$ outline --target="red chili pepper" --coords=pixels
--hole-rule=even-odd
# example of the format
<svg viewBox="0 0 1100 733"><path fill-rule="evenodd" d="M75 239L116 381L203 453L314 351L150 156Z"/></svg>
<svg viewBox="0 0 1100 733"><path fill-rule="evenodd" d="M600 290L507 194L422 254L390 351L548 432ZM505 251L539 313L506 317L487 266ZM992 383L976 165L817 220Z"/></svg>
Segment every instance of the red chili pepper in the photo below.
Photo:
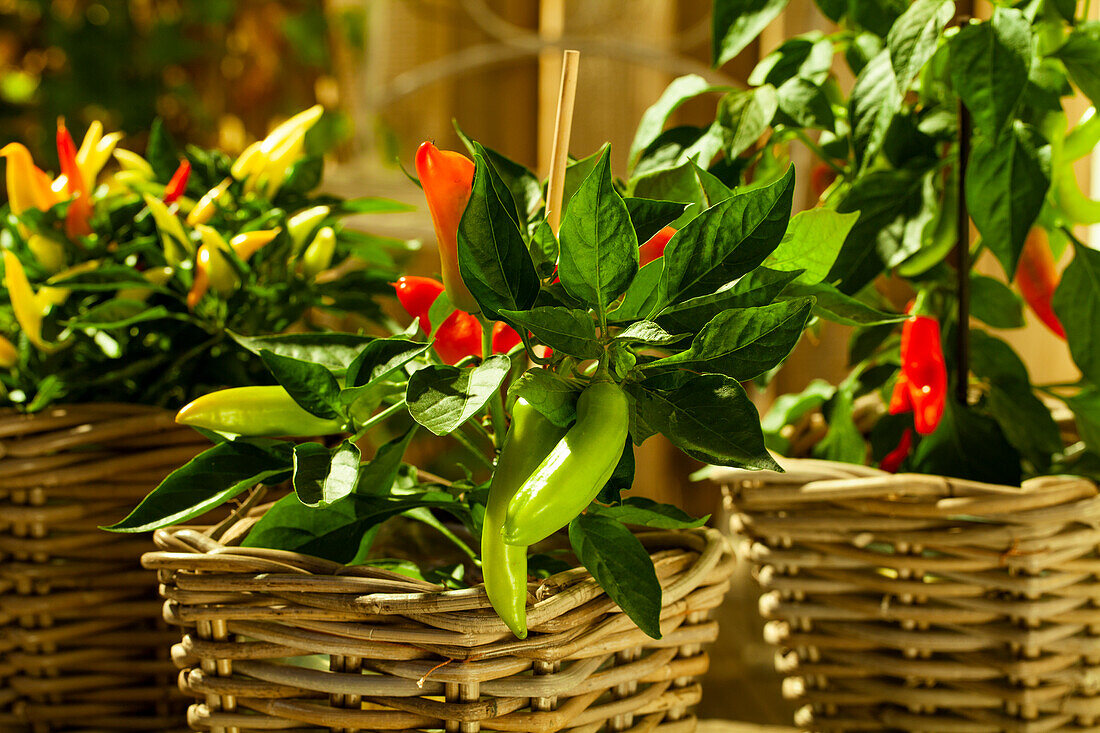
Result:
<svg viewBox="0 0 1100 733"><path fill-rule="evenodd" d="M663 256L666 247L669 241L677 230L670 226L665 226L639 247L640 266L644 266Z"/></svg>
<svg viewBox="0 0 1100 733"><path fill-rule="evenodd" d="M922 435L931 434L936 429L944 412L947 396L948 381L938 322L932 317L921 315L912 315L903 324L901 342L901 371L893 391L889 407L890 414L899 414L913 410L916 430Z"/></svg>
<svg viewBox="0 0 1100 733"><path fill-rule="evenodd" d="M435 334L434 347L437 353L446 364L454 365L466 357L475 356L480 356L482 352L482 329L477 317L464 311L456 310L442 323Z"/></svg>
<svg viewBox="0 0 1100 733"><path fill-rule="evenodd" d="M399 302L409 315L420 320L420 327L427 334L431 334L432 328L428 315L431 306L444 290L442 283L431 278L414 276L402 276L394 285Z"/></svg>
<svg viewBox="0 0 1100 733"><path fill-rule="evenodd" d="M65 178L66 191L72 199L66 214L66 232L70 238L91 234L90 220L93 212L83 176L77 162L77 149L71 135L67 129L63 117L59 117L57 124L56 141L61 170Z"/></svg>
<svg viewBox="0 0 1100 733"><path fill-rule="evenodd" d="M425 194L435 230L439 248L443 282L450 298L457 308L470 312L480 312L480 307L462 280L457 259L457 234L460 222L471 193L475 169L475 164L460 153L440 150L430 142L424 142L418 148L415 159L415 167Z"/></svg>
<svg viewBox="0 0 1100 733"><path fill-rule="evenodd" d="M191 170L191 165L188 159L183 159L168 183L165 188L163 199L164 203L169 205L177 201L185 192Z"/></svg>
<svg viewBox="0 0 1100 733"><path fill-rule="evenodd" d="M902 463L908 456L912 446L912 429L906 428L896 448L889 452L880 462L879 467L883 470L892 473L897 473Z"/></svg>
<svg viewBox="0 0 1100 733"><path fill-rule="evenodd" d="M494 354L506 354L513 348L520 344L522 340L518 332L514 329L506 324L498 321L494 323L492 338L492 349Z"/></svg>
<svg viewBox="0 0 1100 733"><path fill-rule="evenodd" d="M1060 275L1043 229L1033 227L1026 240L1019 261L1015 277L1016 284L1025 300L1039 319L1054 333L1064 340L1066 336L1064 329L1051 304L1052 297L1060 281Z"/></svg>
<svg viewBox="0 0 1100 733"><path fill-rule="evenodd" d="M813 167L811 171L811 189L816 197L820 198L829 187L830 187L837 177L837 172L833 167L824 162L820 162Z"/></svg>

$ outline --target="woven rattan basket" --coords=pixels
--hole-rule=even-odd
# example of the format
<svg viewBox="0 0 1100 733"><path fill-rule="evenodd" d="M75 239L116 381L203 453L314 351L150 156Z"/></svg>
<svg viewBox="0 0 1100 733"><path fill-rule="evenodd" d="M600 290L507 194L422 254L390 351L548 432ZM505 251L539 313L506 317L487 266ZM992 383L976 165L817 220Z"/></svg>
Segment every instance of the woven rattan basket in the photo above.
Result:
<svg viewBox="0 0 1100 733"><path fill-rule="evenodd" d="M155 541L162 551L145 555L144 564L160 571L167 620L184 628L183 641L173 648L181 689L198 699L187 715L192 729L232 733L255 730L364 731L661 731L665 733L695 731L696 721L689 709L700 697L697 679L710 665L702 644L715 640L718 625L707 617L726 592L734 558L727 542L716 529L651 532L638 535L653 554L664 595L660 642L647 637L614 605L584 569L574 569L530 585L529 638L517 641L494 615L482 588L452 591L369 566L347 567L294 553L233 547L231 530L218 542L191 528L156 532Z"/></svg>
<svg viewBox="0 0 1100 733"><path fill-rule="evenodd" d="M735 529L745 538L739 553L751 561L764 592L759 606L768 623L765 636L778 647L777 666L786 676L785 694L805 703L796 720L808 729L826 731L892 730L944 732L1100 731L1100 497L1091 481L1068 477L1034 479L1017 488L923 475L894 475L863 467L815 460L786 460L787 473L731 471L717 475L736 511Z"/></svg>
<svg viewBox="0 0 1100 733"><path fill-rule="evenodd" d="M171 700L172 665L164 651L168 630L161 620L154 575L140 568L140 556L152 547L147 537L105 534L96 527L116 521L168 473L202 450L204 440L191 429L175 425L170 413L143 406L90 404L57 408L31 415L0 410L0 731L140 730L163 731L179 727L180 696Z"/></svg>

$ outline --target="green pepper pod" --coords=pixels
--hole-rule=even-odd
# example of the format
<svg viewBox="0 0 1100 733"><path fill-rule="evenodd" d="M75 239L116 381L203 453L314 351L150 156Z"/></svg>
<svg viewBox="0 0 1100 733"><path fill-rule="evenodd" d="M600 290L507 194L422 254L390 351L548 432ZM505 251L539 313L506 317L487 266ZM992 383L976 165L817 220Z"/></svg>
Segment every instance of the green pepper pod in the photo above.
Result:
<svg viewBox="0 0 1100 733"><path fill-rule="evenodd" d="M322 272L330 267L335 253L336 239L333 228L326 226L319 230L303 255L303 276L307 279L312 279Z"/></svg>
<svg viewBox="0 0 1100 733"><path fill-rule="evenodd" d="M629 405L626 395L618 385L610 381L597 381L585 389L578 398L576 423L554 447L520 488L509 504L502 534L505 543L523 546L541 541L566 525L592 502L613 473L619 460L628 431Z"/></svg>
<svg viewBox="0 0 1100 733"><path fill-rule="evenodd" d="M237 434L252 437L314 437L343 432L345 426L340 420L317 417L298 405L282 386L250 386L222 390L202 396L183 407L176 416L177 423L210 430Z"/></svg>
<svg viewBox="0 0 1100 733"><path fill-rule="evenodd" d="M565 434L565 429L554 424L523 399L518 398L513 408L511 423L491 482L483 525L481 544L482 568L486 591L494 610L519 639L527 637L526 616L527 547L505 544L501 535L509 503L524 482Z"/></svg>

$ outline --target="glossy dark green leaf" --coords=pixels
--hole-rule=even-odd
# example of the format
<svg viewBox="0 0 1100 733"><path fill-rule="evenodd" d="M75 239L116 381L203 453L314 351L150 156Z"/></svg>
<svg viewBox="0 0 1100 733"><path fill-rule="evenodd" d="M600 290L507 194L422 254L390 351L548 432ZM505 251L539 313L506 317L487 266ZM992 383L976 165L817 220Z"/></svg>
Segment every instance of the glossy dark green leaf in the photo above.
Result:
<svg viewBox="0 0 1100 733"><path fill-rule="evenodd" d="M774 270L765 267L758 267L735 281L730 286L711 294L689 299L663 309L656 317L657 322L672 333L696 333L721 312L731 308L747 308L771 304L799 275L801 270L784 271Z"/></svg>
<svg viewBox="0 0 1100 733"><path fill-rule="evenodd" d="M539 341L555 350L583 359L598 358L602 353L591 314L583 310L574 310L558 307L537 307L527 311L501 311L501 315L510 322L531 332Z"/></svg>
<svg viewBox="0 0 1100 733"><path fill-rule="evenodd" d="M609 319L613 322L627 322L648 317L657 304L659 283L664 265L664 258L660 258L641 267L624 296L620 306L609 314Z"/></svg>
<svg viewBox="0 0 1100 733"><path fill-rule="evenodd" d="M1031 32L1028 22L1021 11L1013 8L996 7L991 20L969 24L949 41L952 79L955 89L971 113L976 127L981 128L991 139L1007 126L1027 84L1030 55Z"/></svg>
<svg viewBox="0 0 1100 733"><path fill-rule="evenodd" d="M1100 455L1100 390L1094 387L1089 387L1070 397L1065 398L1065 402L1074 414L1075 422L1081 438L1089 450Z"/></svg>
<svg viewBox="0 0 1100 733"><path fill-rule="evenodd" d="M858 76L849 102L849 115L852 126L851 137L858 167L864 169L872 163L881 149L892 118L901 110L902 98L891 62L889 50L884 49L867 63Z"/></svg>
<svg viewBox="0 0 1100 733"><path fill-rule="evenodd" d="M261 359L275 378L301 407L315 416L323 418L336 418L341 417L340 386L332 372L322 365L276 354L265 349L260 352Z"/></svg>
<svg viewBox="0 0 1100 733"><path fill-rule="evenodd" d="M606 313L612 301L625 292L639 267L638 242L625 202L615 188L610 169L610 151L608 147L591 173L584 181L565 209L559 233L560 248L559 273L562 285L570 295L594 307L601 313ZM518 310L528 306L508 308Z"/></svg>
<svg viewBox="0 0 1100 733"><path fill-rule="evenodd" d="M728 158L735 158L755 144L771 125L779 105L776 89L769 84L754 89L733 91L724 96L719 104L717 119L723 130L724 152Z"/></svg>
<svg viewBox="0 0 1100 733"><path fill-rule="evenodd" d="M854 296L847 295L828 283L820 283L809 286L794 284L784 293L784 297L815 297L814 314L836 323L849 326L865 326L899 322L905 318L901 315L884 311Z"/></svg>
<svg viewBox="0 0 1100 733"><path fill-rule="evenodd" d="M157 117L152 123L146 148L145 157L153 168L157 181L161 183L167 183L180 164L180 152L162 118Z"/></svg>
<svg viewBox="0 0 1100 733"><path fill-rule="evenodd" d="M776 91L779 113L775 120L787 125L811 129L832 130L837 126L831 104L823 89L818 85L806 79L796 77L782 84Z"/></svg>
<svg viewBox="0 0 1100 733"><path fill-rule="evenodd" d="M1090 20L1076 25L1063 45L1053 54L1063 62L1073 81L1095 105L1100 105L1100 30L1100 21Z"/></svg>
<svg viewBox="0 0 1100 733"><path fill-rule="evenodd" d="M105 529L117 532L145 532L185 522L221 505L248 489L274 477L286 475L291 468L290 444L271 441L234 441L220 443L208 449L168 475L125 519Z"/></svg>
<svg viewBox="0 0 1100 733"><path fill-rule="evenodd" d="M721 66L736 56L753 41L762 30L783 11L789 0L713 0L712 13L712 64L716 67Z"/></svg>
<svg viewBox="0 0 1100 733"><path fill-rule="evenodd" d="M630 490L633 484L636 467L634 448L631 438L628 434L618 462L611 476L599 492L596 501L605 504L620 503L622 492ZM588 511L595 511L595 504Z"/></svg>
<svg viewBox="0 0 1100 733"><path fill-rule="evenodd" d="M635 167L642 154L661 134L669 117L685 102L700 95L724 89L715 86L699 75L689 74L673 80L664 91L659 99L644 112L638 124L628 157L628 164L631 169Z"/></svg>
<svg viewBox="0 0 1100 733"><path fill-rule="evenodd" d="M348 388L360 387L389 378L418 357L425 354L430 345L424 343L398 337L376 339L368 344L348 368L345 383Z"/></svg>
<svg viewBox="0 0 1100 733"><path fill-rule="evenodd" d="M265 349L277 355L315 363L337 372L346 369L367 346L376 339L370 336L340 333L316 332L288 334L269 336L251 337L229 331L229 335L240 345L257 356Z"/></svg>
<svg viewBox="0 0 1100 733"><path fill-rule="evenodd" d="M578 387L549 370L536 367L528 370L509 386L508 393L509 402L521 397L549 420L560 427L567 427L573 423L576 418L576 402L579 392Z"/></svg>
<svg viewBox="0 0 1100 733"><path fill-rule="evenodd" d="M1023 327L1024 321L1021 301L1014 291L1000 280L980 275L971 275L970 310L972 316L995 328L1007 329Z"/></svg>
<svg viewBox="0 0 1100 733"><path fill-rule="evenodd" d="M948 397L943 417L935 432L922 438L915 448L911 458L911 467L917 472L1009 485L1018 485L1021 477L1020 455L1007 441L996 421L969 408L962 407Z"/></svg>
<svg viewBox="0 0 1100 733"><path fill-rule="evenodd" d="M370 461L360 468L356 493L360 495L383 495L395 490L395 485L404 455L417 430L417 426L413 425L405 433L394 438L379 447Z"/></svg>
<svg viewBox="0 0 1100 733"><path fill-rule="evenodd" d="M829 74L833 59L833 42L816 31L801 36L786 40L774 51L770 53L759 62L748 78L748 85L756 87L768 84L776 87L793 78L802 78L818 84L823 83Z"/></svg>
<svg viewBox="0 0 1100 733"><path fill-rule="evenodd" d="M294 445L292 486L302 504L313 507L329 505L345 497L354 491L358 478L361 456L359 448L347 439L331 451L320 443L307 442Z"/></svg>
<svg viewBox="0 0 1100 733"><path fill-rule="evenodd" d="M971 216L984 241L997 257L1009 278L1013 276L1028 233L1039 214L1050 185L1050 147L1033 129L1017 121L994 138L980 136L972 151L965 181L966 197Z"/></svg>
<svg viewBox="0 0 1100 733"><path fill-rule="evenodd" d="M649 199L672 201L690 205L687 210L672 226L680 227L702 210L730 197L733 192L713 175L701 169L692 161L687 161L674 168L664 169L636 177L629 182L628 190L631 196Z"/></svg>
<svg viewBox="0 0 1100 733"><path fill-rule="evenodd" d="M906 8L906 0L848 0L848 16L853 23L872 32L879 37L885 38L896 21Z"/></svg>
<svg viewBox="0 0 1100 733"><path fill-rule="evenodd" d="M855 423L853 415L855 382L850 378L842 383L824 407L825 417L829 427L824 437L812 448L812 455L817 458L844 463L865 464L867 459L867 442Z"/></svg>
<svg viewBox="0 0 1100 733"><path fill-rule="evenodd" d="M185 315L171 312L164 306L151 306L143 301L115 298L98 304L78 314L66 322L68 328L90 328L106 330L125 328L135 324L163 319L188 320Z"/></svg>
<svg viewBox="0 0 1100 733"><path fill-rule="evenodd" d="M781 470L766 450L756 408L736 379L720 374L693 375L665 390L654 381L626 384L629 394L633 397L640 421L651 429L662 433L675 445L690 456L707 463L746 468ZM632 426L632 434L638 441L638 436Z"/></svg>
<svg viewBox="0 0 1100 733"><path fill-rule="evenodd" d="M1094 384L1100 384L1100 252L1075 241L1074 248L1074 258L1063 272L1061 280L1052 299L1052 305L1065 330L1071 354L1080 371Z"/></svg>
<svg viewBox="0 0 1100 733"><path fill-rule="evenodd" d="M628 197L624 199L639 244L643 244L663 228L670 224L683 214L685 209L685 204L677 202L657 200L633 197Z"/></svg>
<svg viewBox="0 0 1100 733"><path fill-rule="evenodd" d="M576 555L612 600L649 636L656 639L661 638L660 619L662 604L662 589L656 575L652 560L640 541L621 523L611 518L596 514L581 514L569 524L570 543Z"/></svg>
<svg viewBox="0 0 1100 733"><path fill-rule="evenodd" d="M783 361L797 343L811 315L812 299L797 299L754 308L740 308L727 310L720 313L698 332L687 350L647 364L645 369L685 368L694 371L727 375L741 381L750 380L771 369Z"/></svg>
<svg viewBox="0 0 1100 733"><path fill-rule="evenodd" d="M539 289L539 280L515 215L514 199L479 145L474 142L476 169L470 198L458 228L458 261L462 279L487 316L493 318L502 309L527 309L534 301Z"/></svg>
<svg viewBox="0 0 1100 733"><path fill-rule="evenodd" d="M615 335L614 341L626 344L635 344L645 346L667 346L681 341L689 336L684 333L674 334L667 331L655 322L642 320L631 324Z"/></svg>
<svg viewBox="0 0 1100 733"><path fill-rule="evenodd" d="M509 192L515 208L516 219L521 225L525 225L538 209L542 198L542 188L537 176L528 168L491 148L481 147L486 159L491 163L499 178ZM457 121L453 121L454 128L472 157L478 152L478 148L462 131L458 126Z"/></svg>
<svg viewBox="0 0 1100 733"><path fill-rule="evenodd" d="M538 275L543 278L549 278L556 269L560 250L559 241L547 221L543 220L536 229L529 244L529 250Z"/></svg>
<svg viewBox="0 0 1100 733"><path fill-rule="evenodd" d="M789 221L794 182L792 167L781 179L769 185L737 194L711 207L689 222L670 240L664 255L665 266L660 284L660 303L670 305L694 297L711 293L757 267L779 244Z"/></svg>
<svg viewBox="0 0 1100 733"><path fill-rule="evenodd" d="M446 435L452 432L482 409L490 398L499 388L511 367L509 357L502 355L494 355L477 367L463 368L448 366L429 366L414 373L409 379L406 397L410 412L416 421L437 435Z"/></svg>
<svg viewBox="0 0 1100 733"><path fill-rule="evenodd" d="M937 49L945 27L954 15L954 3L950 0L915 0L892 26L887 37L887 45L899 91L904 93Z"/></svg>

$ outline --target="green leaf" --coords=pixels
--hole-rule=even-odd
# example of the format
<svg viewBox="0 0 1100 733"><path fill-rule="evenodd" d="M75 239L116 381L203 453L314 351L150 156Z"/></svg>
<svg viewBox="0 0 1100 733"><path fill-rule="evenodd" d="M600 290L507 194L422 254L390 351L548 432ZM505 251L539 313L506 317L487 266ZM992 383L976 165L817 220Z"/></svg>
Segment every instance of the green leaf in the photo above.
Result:
<svg viewBox="0 0 1100 733"><path fill-rule="evenodd" d="M492 165L488 163L484 149L474 142L476 152L474 156L476 166L471 195L458 228L458 261L462 279L487 316L494 319L501 309L517 310L529 308L539 291L539 280L518 223L514 218L514 203L510 193Z"/></svg>
<svg viewBox="0 0 1100 733"><path fill-rule="evenodd" d="M764 28L783 11L789 0L713 0L712 23L713 34L712 45L712 64L716 67L721 66L736 56L755 39Z"/></svg>
<svg viewBox="0 0 1100 733"><path fill-rule="evenodd" d="M555 350L583 359L597 359L603 352L595 332L595 328L591 315L585 310L573 310L561 307L537 307L527 311L501 311L501 315L509 321L531 332L538 340Z"/></svg>
<svg viewBox="0 0 1100 733"><path fill-rule="evenodd" d="M643 369L685 368L701 372L727 375L741 381L750 380L771 369L783 361L798 342L811 316L812 299L804 298L753 308L727 309L716 316L696 335L688 349L679 353L647 364Z"/></svg>
<svg viewBox="0 0 1100 733"><path fill-rule="evenodd" d="M954 87L972 115L975 125L992 138L1007 125L1027 85L1030 54L1031 34L1029 25L1022 12L1014 8L996 7L991 20L967 25L949 41L950 66Z"/></svg>
<svg viewBox="0 0 1100 733"><path fill-rule="evenodd" d="M801 270L785 271L772 270L766 267L758 267L715 293L689 299L665 308L654 319L672 333L696 333L720 313L731 308L748 308L770 304L801 274Z"/></svg>
<svg viewBox="0 0 1100 733"><path fill-rule="evenodd" d="M285 475L291 468L290 444L271 441L232 441L218 444L208 449L168 475L124 520L105 528L110 531L133 533L150 531L185 522L221 505L248 489L273 477Z"/></svg>
<svg viewBox="0 0 1100 733"><path fill-rule="evenodd" d="M784 293L784 297L815 297L814 313L833 322L849 326L865 326L899 322L905 318L898 314L881 311L857 298L841 292L827 283L819 283L812 286L793 285Z"/></svg>
<svg viewBox="0 0 1100 733"><path fill-rule="evenodd" d="M660 135L668 119L675 110L686 101L707 93L723 90L725 87L714 86L701 76L690 74L673 80L655 103L644 112L638 124L628 157L628 166L632 171L642 154Z"/></svg>
<svg viewBox="0 0 1100 733"><path fill-rule="evenodd" d="M776 119L777 123L809 129L834 130L836 122L830 101L821 86L804 78L795 78L787 81L776 90L777 101L780 114Z"/></svg>
<svg viewBox="0 0 1100 733"><path fill-rule="evenodd" d="M812 449L813 456L825 460L856 464L865 464L867 455L867 442L855 423L853 418L855 380L850 378L840 385L825 407L826 419L829 426L827 433Z"/></svg>
<svg viewBox="0 0 1100 733"><path fill-rule="evenodd" d="M461 368L450 366L429 366L414 373L409 380L406 397L410 413L416 421L437 435L448 435L480 411L498 389L510 370L510 359L503 355L494 355L477 367Z"/></svg>
<svg viewBox="0 0 1100 733"><path fill-rule="evenodd" d="M1087 97L1096 105L1100 105L1100 65L1097 61L1100 57L1100 22L1094 20L1077 23L1064 43L1053 55L1063 62L1072 80Z"/></svg>
<svg viewBox="0 0 1100 733"><path fill-rule="evenodd" d="M973 220L984 241L999 261L1011 280L1027 235L1039 214L1050 185L1050 146L1031 128L1017 121L994 138L980 136L972 151L965 181L967 203Z"/></svg>
<svg viewBox="0 0 1100 733"><path fill-rule="evenodd" d="M889 50L884 49L870 60L859 74L852 92L849 105L849 114L852 126L851 137L857 165L861 169L865 169L873 162L881 149L891 122L902 106L902 95L898 90L898 82L895 77Z"/></svg>
<svg viewBox="0 0 1100 733"><path fill-rule="evenodd" d="M563 286L570 295L596 308L599 313L606 313L611 302L624 293L639 267L638 241L625 203L614 186L610 168L610 149L607 148L592 172L584 181L565 209L559 234L560 245L559 274ZM521 310L519 306L509 310Z"/></svg>
<svg viewBox="0 0 1100 733"><path fill-rule="evenodd" d="M340 399L340 386L333 374L325 366L280 355L264 348L260 353L261 359L275 378L301 407L317 417L332 419L341 417L342 405Z"/></svg>
<svg viewBox="0 0 1100 733"><path fill-rule="evenodd" d="M608 595L649 637L661 639L660 621L662 590L651 558L639 540L624 526L614 519L597 514L581 514L569 523L569 536L571 545L578 558Z"/></svg>
<svg viewBox="0 0 1100 733"><path fill-rule="evenodd" d="M334 212L340 214L363 214L400 213L414 211L416 207L404 202L378 197L359 197L351 199L342 200L331 207Z"/></svg>
<svg viewBox="0 0 1100 733"><path fill-rule="evenodd" d="M776 87L793 78L802 78L821 85L828 78L833 59L833 42L818 31L814 31L785 41L776 49L759 62L748 78L748 84L754 88L768 84Z"/></svg>
<svg viewBox="0 0 1100 733"><path fill-rule="evenodd" d="M645 243L664 227L670 224L684 213L685 207L683 203L631 197L624 199L639 244Z"/></svg>
<svg viewBox="0 0 1100 733"><path fill-rule="evenodd" d="M371 460L360 468L356 490L358 495L385 495L395 490L394 485L399 473L402 459L418 428L414 425L403 434L396 437L379 447Z"/></svg>
<svg viewBox="0 0 1100 733"><path fill-rule="evenodd" d="M846 239L827 279L845 293L851 294L859 291L888 267L896 266L920 249L925 221L934 213L924 207L921 171L906 169L895 170L876 170L859 177L837 207L841 213L858 211L860 216Z"/></svg>
<svg viewBox="0 0 1100 733"><path fill-rule="evenodd" d="M786 455L790 448L789 440L780 434L784 426L794 424L810 411L820 408L836 393L836 387L820 379L814 379L801 393L791 394L784 394L776 398L772 405L760 422L767 447L782 455Z"/></svg>
<svg viewBox="0 0 1100 733"><path fill-rule="evenodd" d="M631 196L648 199L667 200L691 205L683 215L671 225L679 227L698 214L699 210L707 208L730 197L733 193L721 181L689 160L674 168L664 169L638 176L630 181L628 191Z"/></svg>
<svg viewBox="0 0 1100 733"><path fill-rule="evenodd" d="M560 252L560 246L557 238L547 221L542 220L536 228L529 245L529 250L538 275L543 278L549 278L555 272Z"/></svg>
<svg viewBox="0 0 1100 733"><path fill-rule="evenodd" d="M1074 258L1063 272L1061 280L1052 299L1052 305L1065 330L1071 354L1075 363L1089 381L1100 385L1100 252L1074 241Z"/></svg>
<svg viewBox="0 0 1100 733"><path fill-rule="evenodd" d="M664 266L664 258L660 258L641 267L625 294L621 304L609 314L609 319L614 322L627 322L647 317L657 304L659 283Z"/></svg>
<svg viewBox="0 0 1100 733"><path fill-rule="evenodd" d="M625 525L642 526L659 529L689 529L704 526L710 515L695 519L675 505L659 503L644 497L627 497L619 505L593 507L589 512L613 519Z"/></svg>
<svg viewBox="0 0 1100 733"><path fill-rule="evenodd" d="M944 29L954 14L954 3L950 0L915 0L892 26L886 40L899 92L904 93L936 51Z"/></svg>
<svg viewBox="0 0 1100 733"><path fill-rule="evenodd" d="M666 346L681 341L687 337L685 333L675 334L670 333L655 322L642 320L635 322L625 328L613 337L615 342L631 344L641 344L647 346Z"/></svg>
<svg viewBox="0 0 1100 733"><path fill-rule="evenodd" d="M347 369L345 386L351 388L360 387L385 380L399 371L428 350L428 344L398 337L375 339L364 348Z"/></svg>
<svg viewBox="0 0 1100 733"><path fill-rule="evenodd" d="M779 105L779 101L775 88L769 85L750 90L740 90L731 92L724 96L719 104L717 118L722 127L723 133L724 151L728 159L735 158L755 144L771 124Z"/></svg>
<svg viewBox="0 0 1100 733"><path fill-rule="evenodd" d="M264 349L280 356L318 364L336 372L346 369L367 346L376 339L370 336L340 333L301 333L270 336L251 337L227 331L235 342L258 357Z"/></svg>
<svg viewBox="0 0 1100 733"><path fill-rule="evenodd" d="M746 468L781 470L766 450L756 408L736 379L720 374L692 375L671 389L661 389L655 382L627 383L628 392L635 400L637 413L645 424L665 435L672 443L690 456L707 463Z"/></svg>
<svg viewBox="0 0 1100 733"><path fill-rule="evenodd" d="M1008 485L1019 485L1021 475L1020 456L1008 442L997 423L993 420L958 404L949 397L941 421L935 432L922 438L917 445L911 458L913 471Z"/></svg>
<svg viewBox="0 0 1100 733"><path fill-rule="evenodd" d="M525 225L538 209L542 196L541 186L536 175L525 166L510 159L493 149L483 147L481 149L510 194L515 207L516 219L521 225ZM473 142L461 131L456 121L452 121L455 130L467 148L471 156L475 155L478 151Z"/></svg>
<svg viewBox="0 0 1100 733"><path fill-rule="evenodd" d="M846 239L859 217L858 212L841 213L830 209L816 208L801 212L793 216L780 244L765 261L766 266L779 271L800 271L795 282L810 285L823 281L831 270Z"/></svg>
<svg viewBox="0 0 1100 733"><path fill-rule="evenodd" d="M609 144L605 143L599 150L579 160L572 160L567 164L563 189L563 211L568 208L569 203L586 178L590 175L609 148Z"/></svg>
<svg viewBox="0 0 1100 733"><path fill-rule="evenodd" d="M629 433L624 442L624 446L618 462L611 476L602 488L597 496L596 501L607 504L619 503L621 499L621 493L631 489L634 481L636 466L634 447ZM589 512L596 511L597 505L590 505Z"/></svg>
<svg viewBox="0 0 1100 733"><path fill-rule="evenodd" d="M848 14L851 21L881 37L886 37L892 26L905 9L907 0L848 0Z"/></svg>
<svg viewBox="0 0 1100 733"><path fill-rule="evenodd" d="M576 402L579 393L577 387L549 370L541 368L533 368L528 370L517 380L512 383L508 390L509 405L516 399L521 397L550 421L560 427L567 427L573 423L576 418Z"/></svg>
<svg viewBox="0 0 1100 733"><path fill-rule="evenodd" d="M158 117L151 124L145 157L153 168L157 182L167 183L180 163L180 154L177 147L162 118Z"/></svg>
<svg viewBox="0 0 1100 733"><path fill-rule="evenodd" d="M672 237L663 256L665 265L660 285L660 303L666 306L694 297L711 293L757 267L779 244L789 221L794 183L793 167L780 180L766 186L737 194L711 207L689 222Z"/></svg>
<svg viewBox="0 0 1100 733"><path fill-rule="evenodd" d="M995 328L1007 329L1023 327L1024 321L1021 301L1014 291L1001 281L990 277L972 274L970 285L970 299L972 316Z"/></svg>
<svg viewBox="0 0 1100 733"><path fill-rule="evenodd" d="M114 298L98 304L79 314L66 322L66 327L109 330L124 328L139 323L163 319L187 320L185 315L171 312L163 306L150 306L146 303L135 300Z"/></svg>
<svg viewBox="0 0 1100 733"><path fill-rule="evenodd" d="M1089 450L1100 455L1100 390L1094 387L1090 387L1064 399L1067 406L1073 411L1077 427L1081 438Z"/></svg>
<svg viewBox="0 0 1100 733"><path fill-rule="evenodd" d="M155 286L148 281L136 270L127 266L106 264L93 271L85 272L58 278L49 284L54 287L64 288L78 292L93 292L114 291L125 288L140 288L162 293L171 293L170 289ZM29 212L24 212L23 217Z"/></svg>
<svg viewBox="0 0 1100 733"><path fill-rule="evenodd" d="M345 439L333 452L319 443L307 442L294 446L292 487L302 503L312 507L329 505L349 495L355 488L358 478L361 456L359 448L353 443Z"/></svg>
<svg viewBox="0 0 1100 733"><path fill-rule="evenodd" d="M311 555L341 563L348 563L359 555L362 544L371 538L370 529L390 518L419 507L440 508L457 514L464 510L449 494L438 492L427 492L422 494L400 497L351 495L330 505L321 511L305 506L293 495L286 496L271 506L254 526L242 542L242 546L284 550Z"/></svg>

